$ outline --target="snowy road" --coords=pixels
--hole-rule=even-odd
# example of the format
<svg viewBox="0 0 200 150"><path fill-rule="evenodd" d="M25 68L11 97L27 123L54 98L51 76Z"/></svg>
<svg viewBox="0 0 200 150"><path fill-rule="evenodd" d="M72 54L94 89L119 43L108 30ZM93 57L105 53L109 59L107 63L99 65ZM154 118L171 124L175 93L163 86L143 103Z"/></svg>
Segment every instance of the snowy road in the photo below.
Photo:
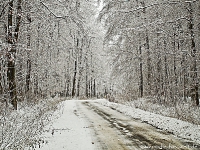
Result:
<svg viewBox="0 0 200 150"><path fill-rule="evenodd" d="M69 101L64 101L64 109L61 117L56 120L52 125L50 130L44 134L45 136L45 140L47 143L42 145L42 147L37 150L158 150L156 149L175 150L198 149L200 147L194 147L191 143L184 140L180 139L169 133L160 130L147 124L129 117L115 110L108 107L102 105L96 101L86 101L73 100Z"/></svg>

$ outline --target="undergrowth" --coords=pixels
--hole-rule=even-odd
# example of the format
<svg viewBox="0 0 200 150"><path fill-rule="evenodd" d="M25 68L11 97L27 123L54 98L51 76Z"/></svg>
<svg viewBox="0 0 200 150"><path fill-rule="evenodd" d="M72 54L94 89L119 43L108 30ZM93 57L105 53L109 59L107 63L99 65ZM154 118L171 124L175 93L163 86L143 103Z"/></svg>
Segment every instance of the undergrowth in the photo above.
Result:
<svg viewBox="0 0 200 150"><path fill-rule="evenodd" d="M55 111L59 111L63 105L60 103L61 99L57 98L53 98L55 99L49 99L41 100L36 103L33 103L21 102L20 101L18 110L13 110L8 107L1 108L0 123L1 127L0 128L0 149L5 150L21 150L26 148L30 149L34 149L35 145L38 145L38 143L43 142L39 137L39 136L43 131L45 126L51 122L57 116L53 115L52 115Z"/></svg>

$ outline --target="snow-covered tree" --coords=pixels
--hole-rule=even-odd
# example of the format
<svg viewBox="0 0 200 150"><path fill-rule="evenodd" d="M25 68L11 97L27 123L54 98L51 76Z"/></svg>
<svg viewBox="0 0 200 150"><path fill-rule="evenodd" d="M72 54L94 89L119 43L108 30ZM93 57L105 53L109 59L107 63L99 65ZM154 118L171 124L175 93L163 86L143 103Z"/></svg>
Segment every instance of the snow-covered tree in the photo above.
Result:
<svg viewBox="0 0 200 150"><path fill-rule="evenodd" d="M195 104L199 106L199 84L198 86L199 78L199 50L198 52L199 39L198 35L199 29L198 11L199 1L155 1L133 0L125 1L103 0L104 6L100 12L98 18L104 23L107 28L107 32L105 38L105 44L112 59L111 64L112 64L113 76L117 81L122 80L119 84L120 90L124 89L124 96L129 95L133 97L153 96L158 101L163 103L174 104L183 98L190 97Z"/></svg>

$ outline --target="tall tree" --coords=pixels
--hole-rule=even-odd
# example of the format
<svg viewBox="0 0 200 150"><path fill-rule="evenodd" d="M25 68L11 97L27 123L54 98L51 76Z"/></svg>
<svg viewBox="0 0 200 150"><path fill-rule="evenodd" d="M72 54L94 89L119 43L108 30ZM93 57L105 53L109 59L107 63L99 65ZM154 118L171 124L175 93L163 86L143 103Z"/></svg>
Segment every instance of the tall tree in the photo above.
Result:
<svg viewBox="0 0 200 150"><path fill-rule="evenodd" d="M198 84L199 80L198 82L197 67L197 51L195 43L194 28L194 20L193 18L194 12L192 4L192 2L188 1L189 20L189 28L191 39L191 57L192 55L191 66L191 95L192 101L196 103L196 105L199 105L199 95L198 90L199 86Z"/></svg>
<svg viewBox="0 0 200 150"><path fill-rule="evenodd" d="M22 8L21 5L22 1L20 0L17 1L17 13L15 27L13 25L13 18L14 4L13 6L14 0L13 0L8 3L8 30L7 41L9 45L12 48L8 48L8 54L7 52L8 62L8 67L7 74L9 86L9 91L12 105L13 105L16 110L17 108L17 97L15 75L15 64L17 44L19 35L19 31L21 23ZM14 27L14 31L13 29Z"/></svg>

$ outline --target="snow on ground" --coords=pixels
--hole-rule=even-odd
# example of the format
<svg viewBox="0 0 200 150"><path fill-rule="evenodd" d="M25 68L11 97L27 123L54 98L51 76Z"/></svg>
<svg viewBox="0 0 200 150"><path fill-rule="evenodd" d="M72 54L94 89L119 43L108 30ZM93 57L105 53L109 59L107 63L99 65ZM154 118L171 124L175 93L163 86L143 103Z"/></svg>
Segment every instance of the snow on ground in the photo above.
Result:
<svg viewBox="0 0 200 150"><path fill-rule="evenodd" d="M110 102L104 99L100 100L97 100L96 102L105 106L110 107L124 114L132 117L136 119L142 120L142 121L152 125L160 129L165 130L172 133L177 136L182 138L189 139L195 142L200 144L200 125L196 125L183 121L173 118L167 117L160 115L156 114L146 111L121 104Z"/></svg>
<svg viewBox="0 0 200 150"><path fill-rule="evenodd" d="M68 100L63 102L64 107L63 108L61 116L56 120L53 121L53 124L47 127L47 132L45 132L42 136L45 140L45 144L43 144L40 149L38 145L36 149L37 150L94 150L94 144L92 141L90 130L88 127L87 123L83 117L79 115L77 111L78 109L75 101L73 100Z"/></svg>
<svg viewBox="0 0 200 150"><path fill-rule="evenodd" d="M46 127L46 131L41 135L41 139L44 139L43 144L37 145L36 150L52 150L56 149L61 150L93 150L96 148L93 139L91 128L89 128L89 124L82 111L80 114L80 108L76 100L67 100L63 102L63 106L62 113L58 119L53 120L52 124ZM195 144L196 143L200 144L200 126L196 125L183 121L173 118L167 117L153 113L129 106L121 104L110 102L104 99L99 100L91 100L90 102L98 103L104 106L109 107L122 113L126 115L140 120L144 122L152 125L160 129L170 132L179 137L192 140ZM59 114L54 114L57 115Z"/></svg>

